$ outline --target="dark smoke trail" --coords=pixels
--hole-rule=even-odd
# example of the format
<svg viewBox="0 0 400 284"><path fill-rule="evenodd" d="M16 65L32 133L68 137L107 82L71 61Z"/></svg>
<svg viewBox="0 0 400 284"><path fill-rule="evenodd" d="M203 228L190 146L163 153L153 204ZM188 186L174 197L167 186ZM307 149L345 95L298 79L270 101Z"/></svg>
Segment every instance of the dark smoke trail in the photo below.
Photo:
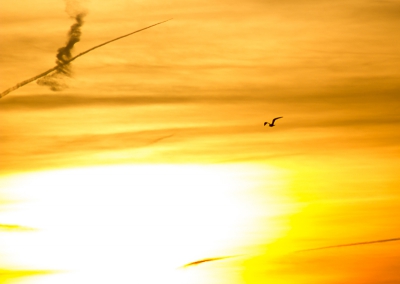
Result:
<svg viewBox="0 0 400 284"><path fill-rule="evenodd" d="M352 243L348 244L336 245L322 247L310 249L300 250L296 252L304 252L308 251L321 250L326 249L343 247L352 246L365 245L379 243L396 241L400 241L400 238L393 238L391 239L387 239L372 241L364 242Z"/></svg>
<svg viewBox="0 0 400 284"><path fill-rule="evenodd" d="M101 44L91 48L75 56L61 64L63 66L68 64L76 59L81 56L93 50L103 46L110 43L139 32L150 28L168 21L171 20L170 18L169 20L163 21L149 26L135 31L122 36L116 38ZM9 93L31 82L39 79L55 71L58 71L56 70L62 66L58 65L42 73L31 78L21 82L10 88L4 91L0 94L0 98L4 97L5 96Z"/></svg>
<svg viewBox="0 0 400 284"><path fill-rule="evenodd" d="M56 91L60 91L66 88L67 86L63 81L63 77L66 76L71 77L71 67L68 61L73 57L71 52L75 44L80 41L81 31L80 29L83 24L83 18L85 15L83 12L75 16L76 23L72 25L68 34L68 40L65 46L58 49L57 58L56 63L58 67L55 72L49 75L43 77L37 81L37 84L47 86L49 86L51 90Z"/></svg>
<svg viewBox="0 0 400 284"><path fill-rule="evenodd" d="M69 68L69 63L67 63L72 57L71 51L74 46L74 44L80 41L80 39L81 33L80 28L83 24L83 18L86 14L79 14L75 17L76 21L77 22L73 25L72 25L68 35L69 35L69 38L67 42L65 47L61 47L58 51L56 64L60 67L61 71L59 71L68 74L68 70L64 70Z"/></svg>

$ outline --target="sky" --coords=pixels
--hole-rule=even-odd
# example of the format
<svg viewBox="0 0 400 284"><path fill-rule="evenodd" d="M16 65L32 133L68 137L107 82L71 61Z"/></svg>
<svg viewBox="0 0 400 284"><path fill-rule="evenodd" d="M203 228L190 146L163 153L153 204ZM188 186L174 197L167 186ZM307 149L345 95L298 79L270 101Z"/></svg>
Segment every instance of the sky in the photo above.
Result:
<svg viewBox="0 0 400 284"><path fill-rule="evenodd" d="M162 279L171 283L328 283L385 284L399 282L400 245L398 241L298 252L306 249L399 238L400 216L399 170L400 82L400 1L369 0L333 1L296 0L206 1L60 0L12 1L1 0L0 92L56 66L57 49L66 45L68 32L80 13L83 19L80 38L71 51L73 56L103 42L165 20L172 20L87 53L70 64L71 76L59 76L64 89L55 91L34 81L0 98L0 283L82 283L107 281L157 283ZM233 256L184 268L177 268L197 260ZM274 127L264 126L264 122L281 116Z"/></svg>

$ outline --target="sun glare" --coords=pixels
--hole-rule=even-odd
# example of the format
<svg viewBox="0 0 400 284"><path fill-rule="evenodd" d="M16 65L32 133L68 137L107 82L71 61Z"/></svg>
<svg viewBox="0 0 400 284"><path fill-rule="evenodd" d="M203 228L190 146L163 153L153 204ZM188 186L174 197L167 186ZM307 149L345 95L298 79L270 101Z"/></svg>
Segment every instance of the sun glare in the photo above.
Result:
<svg viewBox="0 0 400 284"><path fill-rule="evenodd" d="M115 166L49 171L11 177L1 183L1 197L15 201L4 205L0 217L0 224L11 224L33 228L27 231L1 232L0 236L1 244L0 249L7 262L8 267L22 269L53 270L54 274L24 278L22 283L180 283L219 283L218 279L210 280L207 275L197 268L179 269L184 264L205 258L249 253L249 248L261 239L264 244L270 242L282 233L281 228L275 228L272 222L268 223L269 218L282 214L286 209L277 205L278 191L283 189L282 174L276 169L254 166L143 165L139 166Z"/></svg>

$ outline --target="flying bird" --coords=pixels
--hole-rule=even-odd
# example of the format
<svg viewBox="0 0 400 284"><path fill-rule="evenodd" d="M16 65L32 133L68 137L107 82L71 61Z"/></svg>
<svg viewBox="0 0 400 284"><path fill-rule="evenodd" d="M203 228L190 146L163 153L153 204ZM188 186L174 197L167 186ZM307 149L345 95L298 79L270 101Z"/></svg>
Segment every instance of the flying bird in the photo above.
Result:
<svg viewBox="0 0 400 284"><path fill-rule="evenodd" d="M273 123L264 122L264 126L268 124L269 124L269 127L272 127L276 125L274 124L276 120L281 118L283 117L277 117L273 119L272 122Z"/></svg>

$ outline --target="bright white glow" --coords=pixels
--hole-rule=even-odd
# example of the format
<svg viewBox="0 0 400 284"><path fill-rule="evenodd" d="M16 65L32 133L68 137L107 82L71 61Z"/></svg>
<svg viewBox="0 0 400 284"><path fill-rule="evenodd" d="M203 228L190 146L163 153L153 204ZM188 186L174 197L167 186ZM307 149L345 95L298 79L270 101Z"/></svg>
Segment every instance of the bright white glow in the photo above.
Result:
<svg viewBox="0 0 400 284"><path fill-rule="evenodd" d="M28 278L22 283L150 283L220 283L221 279L204 279L205 275L194 269L190 270L176 269L187 263L203 258L239 254L255 240L254 233L267 230L268 234L261 234L264 243L278 237L281 229L265 222L265 218L284 213L282 208L273 203L276 199L273 193L282 188L280 173L273 169L241 166L143 165L139 166L115 166L64 170L36 173L12 178L8 183L3 183L1 193L21 201L5 207L7 210L0 213L0 223L34 227L38 231L28 232L15 232L0 235L0 249L6 253L12 265L29 269L52 269L66 272L48 276ZM263 218L262 229L257 229L259 218Z"/></svg>

